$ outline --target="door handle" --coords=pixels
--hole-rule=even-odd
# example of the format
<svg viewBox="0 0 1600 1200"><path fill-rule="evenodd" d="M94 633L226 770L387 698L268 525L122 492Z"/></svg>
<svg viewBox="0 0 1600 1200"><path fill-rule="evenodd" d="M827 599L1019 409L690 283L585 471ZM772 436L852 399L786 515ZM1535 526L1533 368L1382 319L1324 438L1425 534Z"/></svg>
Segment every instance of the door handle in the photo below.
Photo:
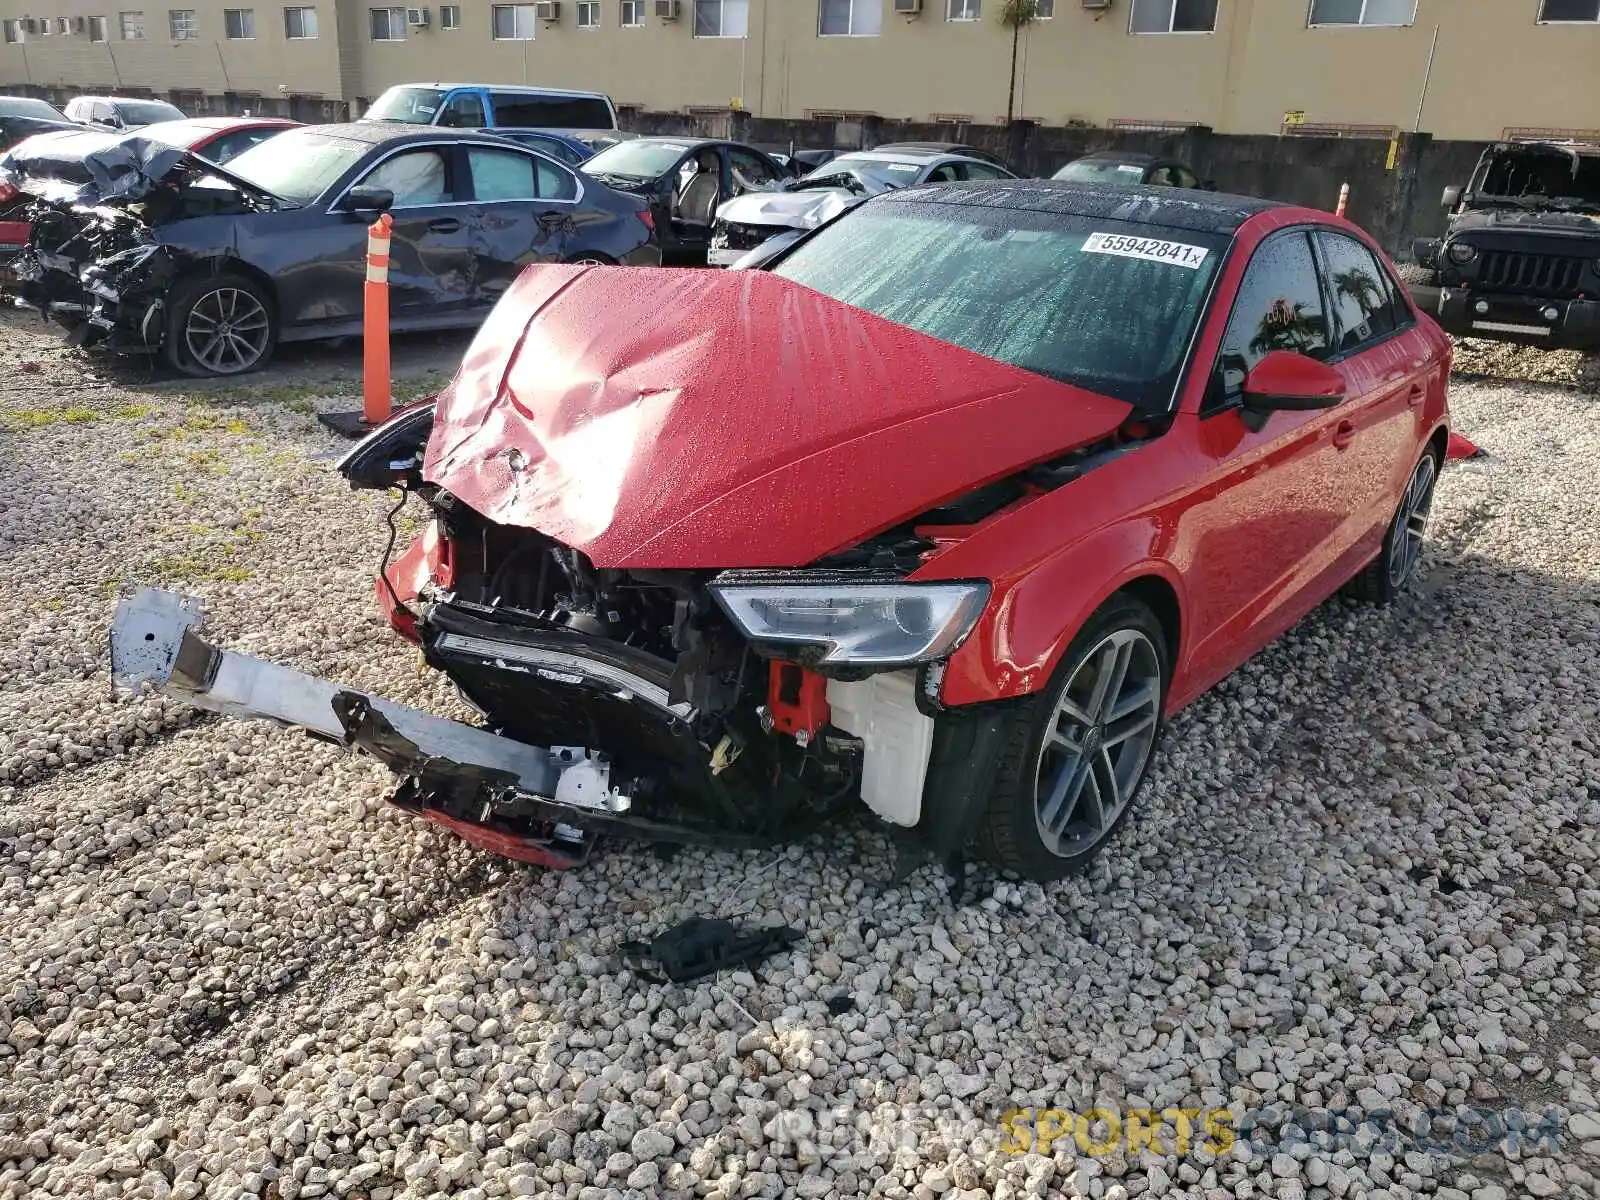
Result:
<svg viewBox="0 0 1600 1200"><path fill-rule="evenodd" d="M1415 407L1423 403L1426 396L1426 389L1424 385L1420 383L1413 383L1408 392L1407 399L1408 406Z"/></svg>
<svg viewBox="0 0 1600 1200"><path fill-rule="evenodd" d="M451 233L458 232L462 226L458 218L439 218L428 222L428 231L438 233Z"/></svg>
<svg viewBox="0 0 1600 1200"><path fill-rule="evenodd" d="M1346 420L1340 422L1335 429L1332 439L1335 448L1340 449L1348 448L1356 436L1356 428L1352 421Z"/></svg>

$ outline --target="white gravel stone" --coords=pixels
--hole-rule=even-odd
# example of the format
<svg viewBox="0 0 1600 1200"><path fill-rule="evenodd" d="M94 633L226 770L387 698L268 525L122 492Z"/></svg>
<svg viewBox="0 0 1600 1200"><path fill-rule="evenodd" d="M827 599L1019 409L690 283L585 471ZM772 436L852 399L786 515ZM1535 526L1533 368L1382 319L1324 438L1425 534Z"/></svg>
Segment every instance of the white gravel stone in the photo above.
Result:
<svg viewBox="0 0 1600 1200"><path fill-rule="evenodd" d="M977 874L979 902L954 912L928 871L890 888L891 839L864 820L768 855L687 850L665 863L647 849L613 843L579 873L543 872L492 858L384 806L385 772L292 733L203 716L158 697L111 698L102 648L120 581L182 585L205 596L222 642L452 716L468 712L376 618L370 576L384 545L383 499L352 494L319 458L338 448L260 379L222 388L132 387L87 377L84 357L0 317L0 420L9 474L0 505L0 583L16 603L0 653L0 1197L362 1196L369 1200L788 1195L1189 1197L1466 1196L1506 1200L1504 1169L1404 1148L1190 1150L1076 1157L1070 1136L1049 1156L1002 1153L997 1115L1010 1108L1500 1107L1569 1112L1559 1164L1525 1150L1515 1195L1594 1195L1600 1001L1591 993L1600 946L1600 616L1600 409L1587 393L1517 382L1456 386L1457 423L1492 455L1445 471L1421 586L1386 611L1331 601L1177 718L1135 816L1090 872L1042 889ZM695 913L799 926L807 941L753 971L682 989L625 978L610 959L615 945ZM332 371L330 352L285 352L287 377ZM95 419L38 419L69 400ZM843 993L859 1008L834 1016L825 1001Z"/></svg>

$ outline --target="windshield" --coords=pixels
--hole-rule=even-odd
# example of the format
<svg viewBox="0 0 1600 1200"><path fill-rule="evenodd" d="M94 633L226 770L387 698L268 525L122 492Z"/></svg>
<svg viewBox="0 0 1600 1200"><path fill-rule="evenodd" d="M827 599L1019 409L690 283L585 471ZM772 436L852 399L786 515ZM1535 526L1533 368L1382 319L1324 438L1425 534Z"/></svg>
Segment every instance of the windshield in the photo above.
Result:
<svg viewBox="0 0 1600 1200"><path fill-rule="evenodd" d="M875 200L817 233L774 269L775 273L862 309L997 360L1108 395L1149 411L1169 408L1194 328L1228 240L1224 237L1121 221L999 208Z"/></svg>
<svg viewBox="0 0 1600 1200"><path fill-rule="evenodd" d="M1555 205L1589 209L1600 208L1600 156L1579 154L1555 147L1529 147L1520 149L1504 150L1488 155L1479 170L1473 191L1479 198L1514 201L1528 207Z"/></svg>
<svg viewBox="0 0 1600 1200"><path fill-rule="evenodd" d="M0 116L37 119L66 122L67 118L62 112L43 100L27 97L0 97Z"/></svg>
<svg viewBox="0 0 1600 1200"><path fill-rule="evenodd" d="M396 86L387 90L363 113L363 119L373 121L392 121L425 125L433 123L444 95L441 89L410 86Z"/></svg>
<svg viewBox="0 0 1600 1200"><path fill-rule="evenodd" d="M692 147L689 143L628 141L621 142L602 151L584 163L581 169L590 175L606 175L643 180L656 178L670 170Z"/></svg>
<svg viewBox="0 0 1600 1200"><path fill-rule="evenodd" d="M299 205L306 205L322 194L372 148L367 143L332 136L312 128L287 131L254 146L229 161L227 170L268 192Z"/></svg>
<svg viewBox="0 0 1600 1200"><path fill-rule="evenodd" d="M144 125L168 121L185 119L185 114L174 106L160 101L118 101L115 105L116 110L126 124L133 125Z"/></svg>
<svg viewBox="0 0 1600 1200"><path fill-rule="evenodd" d="M1067 164L1052 177L1056 180L1076 182L1137 184L1141 182L1146 169L1145 165L1129 163L1120 163L1112 160L1084 159Z"/></svg>

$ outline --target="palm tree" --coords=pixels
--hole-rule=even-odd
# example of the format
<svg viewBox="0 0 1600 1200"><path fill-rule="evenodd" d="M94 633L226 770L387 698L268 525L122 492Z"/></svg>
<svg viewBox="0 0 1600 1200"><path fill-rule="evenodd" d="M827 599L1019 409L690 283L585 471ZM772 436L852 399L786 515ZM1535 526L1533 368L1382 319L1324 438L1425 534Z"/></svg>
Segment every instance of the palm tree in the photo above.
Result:
<svg viewBox="0 0 1600 1200"><path fill-rule="evenodd" d="M1382 292L1379 283L1370 272L1359 267L1354 267L1333 275L1337 294L1353 299L1364 314L1369 314L1379 307Z"/></svg>
<svg viewBox="0 0 1600 1200"><path fill-rule="evenodd" d="M1010 80L1006 120L1009 126L1014 119L1018 53L1021 30L1039 20L1038 0L1004 0L999 18L1003 27L1010 29L1012 36Z"/></svg>

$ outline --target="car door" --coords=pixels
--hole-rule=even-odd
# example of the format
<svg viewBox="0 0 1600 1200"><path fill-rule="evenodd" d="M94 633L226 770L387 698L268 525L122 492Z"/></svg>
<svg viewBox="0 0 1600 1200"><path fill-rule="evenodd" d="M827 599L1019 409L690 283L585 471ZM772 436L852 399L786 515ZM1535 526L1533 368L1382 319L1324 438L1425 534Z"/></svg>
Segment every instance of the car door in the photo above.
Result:
<svg viewBox="0 0 1600 1200"><path fill-rule="evenodd" d="M469 214L470 189L455 144L410 145L385 157L356 181L358 186L383 188L393 193L389 280L390 319L397 324L430 323L433 317L463 313L472 291L475 264Z"/></svg>
<svg viewBox="0 0 1600 1200"><path fill-rule="evenodd" d="M463 89L452 92L440 109L434 123L441 126L472 129L483 129L488 124L482 95L475 90Z"/></svg>
<svg viewBox="0 0 1600 1200"><path fill-rule="evenodd" d="M1240 283L1200 416L1200 443L1208 459L1189 530L1196 582L1190 591L1195 631L1195 670L1209 685L1284 630L1316 602L1307 598L1338 553L1336 541L1347 520L1348 493L1340 472L1345 446L1334 439L1347 414L1343 405L1324 410L1275 412L1265 419L1246 411L1241 404L1245 376L1267 353L1280 349L1325 360L1330 352L1325 297L1309 235L1303 228L1271 234L1255 251Z"/></svg>
<svg viewBox="0 0 1600 1200"><path fill-rule="evenodd" d="M579 188L575 177L559 165L532 152L506 147L468 145L465 149L473 200L469 207L474 265L473 307L492 307L529 262L561 260L573 228Z"/></svg>
<svg viewBox="0 0 1600 1200"><path fill-rule="evenodd" d="M1352 497L1348 527L1339 535L1350 572L1378 552L1398 498L1398 491L1412 470L1426 398L1431 359L1427 340L1415 331L1415 318L1395 293L1393 281L1371 250L1356 238L1323 229L1315 235L1322 273L1329 289L1334 348L1328 360L1345 378L1347 393L1339 429L1350 439L1341 476Z"/></svg>

